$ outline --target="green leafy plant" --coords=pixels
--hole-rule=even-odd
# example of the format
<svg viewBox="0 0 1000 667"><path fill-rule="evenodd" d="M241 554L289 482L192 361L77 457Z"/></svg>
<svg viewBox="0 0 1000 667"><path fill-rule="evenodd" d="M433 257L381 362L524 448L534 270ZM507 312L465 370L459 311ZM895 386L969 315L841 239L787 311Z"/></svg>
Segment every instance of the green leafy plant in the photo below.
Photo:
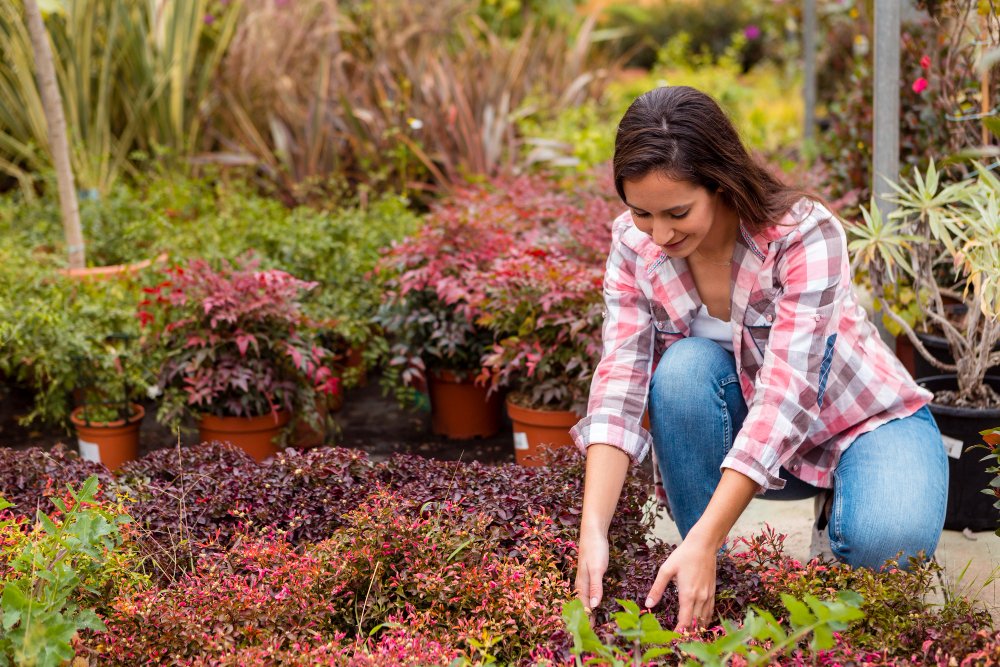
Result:
<svg viewBox="0 0 1000 667"><path fill-rule="evenodd" d="M35 528L7 556L0 556L0 580L3 586L0 602L3 612L0 639L0 664L30 665L37 667L58 667L74 657L73 639L80 630L104 631L106 626L92 609L80 607L78 600L87 580L108 563L111 553L122 544L121 527L131 521L127 514L115 512L97 504L98 478L92 475L77 491L69 490L67 498L52 497L57 512L51 516L39 511ZM13 519L0 520L0 533L15 527ZM0 512L10 507L10 503L0 497Z"/></svg>
<svg viewBox="0 0 1000 667"><path fill-rule="evenodd" d="M977 445L990 452L981 460L995 462L986 468L986 472L994 476L988 488L982 490L982 492L997 499L994 503L995 508L1000 509L1000 427L988 429L981 432L985 443L984 445ZM1000 537L1000 526L996 530L996 534Z"/></svg>
<svg viewBox="0 0 1000 667"><path fill-rule="evenodd" d="M136 173L129 154L140 148L150 152L165 149L181 157L201 147L205 116L213 104L212 87L217 67L227 47L240 13L241 2L214 3L210 0L158 4L120 0L79 0L55 4L46 26L51 36L56 75L64 104L74 171L81 186L105 194L124 171ZM0 6L0 30L5 46L0 62L0 93L6 102L0 110L0 170L18 179L26 196L32 196L34 176L45 171L50 163L45 119L34 76L33 55L19 3L7 1Z"/></svg>
<svg viewBox="0 0 1000 667"><path fill-rule="evenodd" d="M20 420L26 425L37 421L69 428L69 416L76 403L100 409L102 414L94 417L101 422L106 417L122 418L130 403L144 399L153 382L151 370L132 343L139 335L139 323L135 316L134 305L139 299L145 278L141 275L125 275L108 280L75 280L58 273L47 257L21 257L16 247L0 248L0 258L7 258L0 270L0 284L7 294L17 294L19 298L0 301L0 315L11 326L0 352L0 369L35 392L33 409Z"/></svg>
<svg viewBox="0 0 1000 667"><path fill-rule="evenodd" d="M663 629L654 614L640 612L638 605L628 600L617 600L624 610L613 614L616 635L625 646L604 644L591 627L590 619L579 598L563 605L563 618L574 640L572 651L577 658L577 664L604 664L623 667L645 665L651 660L671 655L678 664L684 654L691 656L684 664L724 667L739 655L747 666L769 665L778 658L791 652L808 639L810 651L816 652L834 646L834 632L845 630L851 622L863 618L861 597L852 591L840 591L835 600L822 600L807 594L801 601L785 593L781 597L787 613L788 631L768 610L750 609L740 626L728 620L722 620L722 633L714 640L676 642L684 635ZM580 658L586 654L591 656L583 663Z"/></svg>
<svg viewBox="0 0 1000 667"><path fill-rule="evenodd" d="M850 228L849 250L855 254L855 263L868 269L876 298L883 302L885 314L907 334L917 351L938 369L957 375L958 391L950 394L939 393L939 399L958 405L1000 406L1000 397L984 380L987 369L1000 363L1000 352L994 349L1000 339L1000 246L995 242L1000 236L1000 179L977 163L978 175L970 179L946 184L932 161L923 175L916 170L912 178L893 185L894 191L888 198L898 206L885 220L874 203L864 211L864 222ZM894 282L900 275L911 281L913 289L929 295L922 312L925 320L943 331L955 362L950 364L938 360L925 347L910 324L885 303L883 286ZM955 320L944 303L947 295L968 305L964 318Z"/></svg>

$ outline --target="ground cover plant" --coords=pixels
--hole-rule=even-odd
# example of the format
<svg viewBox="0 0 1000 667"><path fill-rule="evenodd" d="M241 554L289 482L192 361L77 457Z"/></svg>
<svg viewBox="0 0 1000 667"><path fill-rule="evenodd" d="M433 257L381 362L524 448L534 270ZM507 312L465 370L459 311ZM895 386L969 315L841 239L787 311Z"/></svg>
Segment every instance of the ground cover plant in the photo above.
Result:
<svg viewBox="0 0 1000 667"><path fill-rule="evenodd" d="M594 664L814 664L976 664L1000 657L1000 635L993 633L987 613L956 597L936 606L924 601L936 580L935 565L872 572L819 561L799 564L782 553L782 537L770 532L735 543L720 560L718 620L709 628L673 634L675 597L647 615L636 606L672 546L644 540L654 515L648 512L645 476L630 475L612 531L606 602L587 620L572 592L584 459L573 450L553 454L550 466L534 469L434 461L404 454L377 464L360 452L334 448L284 452L262 465L229 446L212 443L192 448L164 449L112 473L59 450L1 451L0 486L10 505L0 511L5 558L0 561L0 585L35 591L16 554L49 554L80 566L59 583L58 607L74 618L73 631L44 635L34 650L76 656L90 664L282 665L493 664L553 665ZM83 514L107 543L97 551L71 541L52 552L53 535L80 532ZM6 630L20 628L14 608L24 600L12 593L2 598ZM7 659L17 659L16 647L2 644Z"/></svg>

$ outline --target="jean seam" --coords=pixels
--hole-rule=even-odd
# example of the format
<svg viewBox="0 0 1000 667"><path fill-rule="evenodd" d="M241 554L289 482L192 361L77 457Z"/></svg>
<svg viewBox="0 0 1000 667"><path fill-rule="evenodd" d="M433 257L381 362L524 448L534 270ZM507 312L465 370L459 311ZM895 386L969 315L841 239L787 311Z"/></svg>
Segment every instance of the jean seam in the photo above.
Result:
<svg viewBox="0 0 1000 667"><path fill-rule="evenodd" d="M843 490L839 495L836 491L837 487L840 486L836 469L833 476L834 478L833 497L831 507L831 513L829 523L827 527L828 535L831 528L833 528L836 536L830 535L831 543L835 542L839 546L843 547L843 528L842 524L843 502Z"/></svg>
<svg viewBox="0 0 1000 667"><path fill-rule="evenodd" d="M723 449L723 454L727 456L732 447L732 421L729 409L729 405L725 398L725 387L738 382L737 376L728 376L720 380L717 395L721 404L722 415L724 436Z"/></svg>

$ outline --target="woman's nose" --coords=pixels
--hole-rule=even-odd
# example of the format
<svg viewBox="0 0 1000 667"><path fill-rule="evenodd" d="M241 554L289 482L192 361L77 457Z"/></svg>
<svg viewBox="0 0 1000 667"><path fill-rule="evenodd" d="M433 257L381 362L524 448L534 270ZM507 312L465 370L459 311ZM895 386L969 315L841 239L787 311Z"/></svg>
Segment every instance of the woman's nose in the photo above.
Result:
<svg viewBox="0 0 1000 667"><path fill-rule="evenodd" d="M652 239L656 245L663 246L671 242L676 235L676 231L672 228L670 224L665 221L659 220L654 220L651 235Z"/></svg>

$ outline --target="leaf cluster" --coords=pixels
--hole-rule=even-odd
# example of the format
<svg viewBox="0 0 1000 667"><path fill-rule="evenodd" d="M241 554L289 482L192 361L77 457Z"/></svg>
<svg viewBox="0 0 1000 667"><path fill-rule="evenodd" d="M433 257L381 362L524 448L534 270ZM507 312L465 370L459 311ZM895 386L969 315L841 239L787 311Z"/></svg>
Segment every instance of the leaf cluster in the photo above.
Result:
<svg viewBox="0 0 1000 667"><path fill-rule="evenodd" d="M110 561L108 556L123 543L121 528L131 520L126 513L113 511L95 504L99 478L91 475L77 491L69 490L68 498L51 497L57 512L51 516L40 510L36 514L36 524L19 548L7 554L0 563L2 630L0 634L0 664L33 665L40 667L56 667L74 657L73 640L80 630L103 631L107 629L93 609L80 605L81 598L98 593L87 585ZM0 496L0 512L13 506ZM0 520L0 528L5 530L12 524L9 519Z"/></svg>

